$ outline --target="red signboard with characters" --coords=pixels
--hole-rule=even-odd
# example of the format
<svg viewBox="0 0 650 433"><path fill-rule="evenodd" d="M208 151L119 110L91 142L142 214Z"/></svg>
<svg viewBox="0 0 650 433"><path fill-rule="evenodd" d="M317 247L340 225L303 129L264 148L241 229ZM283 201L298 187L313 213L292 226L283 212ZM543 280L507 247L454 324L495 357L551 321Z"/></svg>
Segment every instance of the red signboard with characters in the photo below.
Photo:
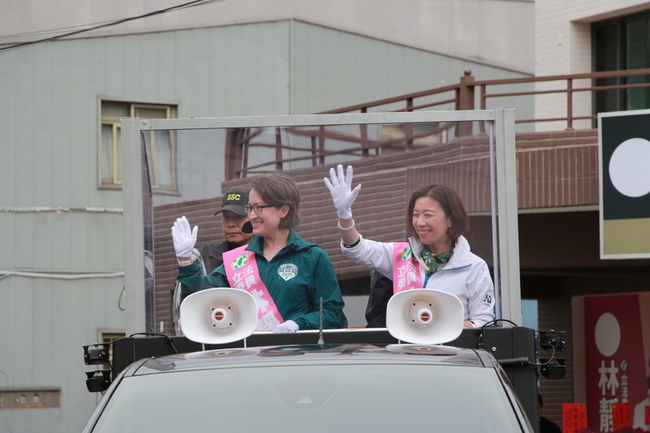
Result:
<svg viewBox="0 0 650 433"><path fill-rule="evenodd" d="M587 428L586 411L586 404L568 404L563 404L562 410L563 412L563 433L580 433L581 430Z"/></svg>
<svg viewBox="0 0 650 433"><path fill-rule="evenodd" d="M585 372L587 407L587 423L590 430L597 432L611 432L645 421L643 415L634 420L633 414L639 404L640 413L645 413L644 403L648 398L648 341L650 334L647 330L648 324L647 316L650 312L645 309L650 303L646 302L650 293L600 296L588 296L584 298L585 352ZM647 429L647 425L634 425L634 428Z"/></svg>
<svg viewBox="0 0 650 433"><path fill-rule="evenodd" d="M630 406L628 402L622 403L616 403L612 405L612 418L613 430L616 431L620 430L626 427L630 427L632 425L630 413Z"/></svg>

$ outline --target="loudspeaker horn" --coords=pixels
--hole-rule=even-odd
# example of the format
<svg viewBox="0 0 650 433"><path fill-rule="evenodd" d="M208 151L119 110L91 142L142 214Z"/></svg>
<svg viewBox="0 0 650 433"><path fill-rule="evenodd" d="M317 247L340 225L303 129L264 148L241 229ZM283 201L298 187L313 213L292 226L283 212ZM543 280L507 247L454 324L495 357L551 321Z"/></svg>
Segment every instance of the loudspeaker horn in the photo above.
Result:
<svg viewBox="0 0 650 433"><path fill-rule="evenodd" d="M180 315L182 322L182 329L185 336L192 341L208 344L222 344L241 340L248 337L255 331L257 324L257 307L255 299L251 294L243 290L228 288L213 288L200 291L187 296L180 306Z"/></svg>
<svg viewBox="0 0 650 433"><path fill-rule="evenodd" d="M464 320L464 307L461 300L455 295L438 290L430 289L413 289L400 292L391 297L387 306L386 325L390 334L399 340L417 344L439 344L454 340L461 334Z"/></svg>

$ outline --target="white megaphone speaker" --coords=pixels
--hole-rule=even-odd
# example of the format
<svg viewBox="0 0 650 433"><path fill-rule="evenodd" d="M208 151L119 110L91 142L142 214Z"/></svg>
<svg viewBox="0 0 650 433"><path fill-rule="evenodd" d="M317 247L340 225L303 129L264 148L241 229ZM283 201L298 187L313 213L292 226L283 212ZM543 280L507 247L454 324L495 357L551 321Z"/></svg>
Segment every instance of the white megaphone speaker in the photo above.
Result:
<svg viewBox="0 0 650 433"><path fill-rule="evenodd" d="M462 332L464 320L464 307L461 300L453 294L433 289L411 289L394 294L389 300L387 307L386 326L390 334L398 340L418 344L438 344L455 340Z"/></svg>
<svg viewBox="0 0 650 433"><path fill-rule="evenodd" d="M251 294L243 290L230 288L213 288L200 291L187 296L180 306L180 316L182 320L182 329L185 336L192 341L208 344L222 344L237 341L248 337L255 331L257 324L257 307L255 299Z"/></svg>

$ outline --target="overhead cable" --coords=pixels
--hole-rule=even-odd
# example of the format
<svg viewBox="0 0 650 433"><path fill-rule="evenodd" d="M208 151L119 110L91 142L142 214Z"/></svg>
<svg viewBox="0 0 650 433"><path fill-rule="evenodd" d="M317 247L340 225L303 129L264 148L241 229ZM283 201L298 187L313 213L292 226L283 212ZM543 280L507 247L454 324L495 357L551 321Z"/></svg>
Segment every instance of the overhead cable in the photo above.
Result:
<svg viewBox="0 0 650 433"><path fill-rule="evenodd" d="M14 49L38 43L51 41L103 28L121 24L127 22L157 15L188 7L198 6L202 4L206 4L221 0L193 0L185 3L146 13L138 16L125 18L100 24L85 28L49 37L36 40L23 42L3 47L0 47L0 52Z"/></svg>

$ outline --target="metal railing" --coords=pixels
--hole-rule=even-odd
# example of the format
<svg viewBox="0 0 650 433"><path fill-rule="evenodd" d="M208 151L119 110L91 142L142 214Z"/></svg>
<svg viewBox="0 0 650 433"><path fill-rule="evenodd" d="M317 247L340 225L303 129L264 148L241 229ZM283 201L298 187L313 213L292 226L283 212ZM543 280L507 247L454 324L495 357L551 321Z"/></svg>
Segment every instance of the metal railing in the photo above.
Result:
<svg viewBox="0 0 650 433"><path fill-rule="evenodd" d="M329 114L382 112L405 112L453 107L456 110L490 109L498 98L529 97L532 105L535 98L544 95L565 95L565 109L562 114L554 117L518 118L515 123L565 122L565 130L573 130L577 120L597 119L597 104L592 102L588 115L575 113L575 98L578 93L590 92L593 102L606 92L650 88L650 68L643 69L599 72L539 77L527 77L476 81L468 68L456 84L364 103L327 111L317 114ZM274 138L271 142L260 140L262 131L258 129L234 130L229 132L226 147L226 179L243 178L252 174L285 169L287 164L310 162L311 166L326 165L326 159L339 155L364 158L396 150L407 151L422 147L422 141L447 140L451 138L470 135L477 129L467 122L434 124L426 131L415 132L412 125L405 124L398 135L385 138L369 137L367 125L360 125L357 133L343 133L335 128L322 126L311 128L276 130L272 132ZM268 158L260 162L259 154L265 150L270 151ZM346 146L326 146L328 142L346 143ZM641 77L641 82L628 83L632 77ZM308 145L297 146L292 142L301 140ZM520 90L522 86L530 85L531 90ZM253 151L258 158L250 158ZM625 99L615 95L617 101ZM540 82L548 85L537 86Z"/></svg>
<svg viewBox="0 0 650 433"><path fill-rule="evenodd" d="M566 129L573 129L574 120L589 119L597 119L597 114L578 116L574 114L574 97L577 93L586 92L592 92L595 96L600 92L645 88L650 88L650 78L645 82L628 84L622 83L611 85L598 85L596 80L605 80L609 79L624 80L630 77L639 77L650 76L650 68L642 69L611 71L537 77L528 77L505 79L483 80L477 82L471 74L471 70L466 69L458 84L451 85L369 102L327 111L321 114L358 112L365 113L383 106L396 105L402 105L403 108L388 111L413 111L417 110L435 108L453 103L456 110L486 109L490 107L488 101L492 99L516 96L534 96L553 94L566 94L566 109L565 116L550 118L517 119L516 123L528 123L558 121L566 121ZM503 92L495 90L500 86L511 86L519 84L531 84L544 82L558 84L557 88L547 90L513 91L506 88ZM417 103L418 100L429 97L442 97L439 101ZM583 86L575 85L579 80L590 80L591 85ZM477 100L476 93L479 89L479 95Z"/></svg>

